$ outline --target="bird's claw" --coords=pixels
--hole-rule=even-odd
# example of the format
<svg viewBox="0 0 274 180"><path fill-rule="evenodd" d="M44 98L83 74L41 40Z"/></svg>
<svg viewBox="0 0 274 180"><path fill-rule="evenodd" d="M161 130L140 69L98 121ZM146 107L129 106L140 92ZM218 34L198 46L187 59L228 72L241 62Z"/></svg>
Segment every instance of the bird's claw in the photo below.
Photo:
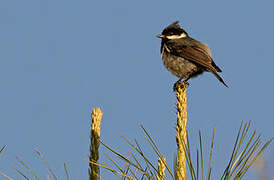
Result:
<svg viewBox="0 0 274 180"><path fill-rule="evenodd" d="M183 82L180 80L179 80L175 83L174 83L173 87L173 91L177 91L178 88L184 86L189 86L189 83L187 81L183 81Z"/></svg>

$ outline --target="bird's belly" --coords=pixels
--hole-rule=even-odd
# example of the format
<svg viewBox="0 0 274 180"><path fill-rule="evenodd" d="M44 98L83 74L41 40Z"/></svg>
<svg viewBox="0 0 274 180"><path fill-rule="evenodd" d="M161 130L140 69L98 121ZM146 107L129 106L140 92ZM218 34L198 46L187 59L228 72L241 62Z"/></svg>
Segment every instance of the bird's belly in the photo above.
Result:
<svg viewBox="0 0 274 180"><path fill-rule="evenodd" d="M190 77L198 71L198 67L193 63L180 57L172 55L168 53L164 53L162 59L163 59L163 63L168 70L173 74L178 77L181 78L185 79Z"/></svg>

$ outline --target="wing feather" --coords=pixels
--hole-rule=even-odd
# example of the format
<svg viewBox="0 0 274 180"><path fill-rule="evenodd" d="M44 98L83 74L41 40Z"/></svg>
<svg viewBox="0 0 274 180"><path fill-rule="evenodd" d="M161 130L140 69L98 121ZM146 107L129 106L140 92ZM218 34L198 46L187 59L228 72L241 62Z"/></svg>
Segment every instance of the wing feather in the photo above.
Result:
<svg viewBox="0 0 274 180"><path fill-rule="evenodd" d="M176 45L176 43L168 43L167 45L169 50L171 51L170 53L174 54L174 55L182 57L186 59L202 66L212 71L222 72L221 71L221 70L214 62L209 53L211 53L210 52L209 48L205 49L203 49L200 47L194 44L195 45Z"/></svg>

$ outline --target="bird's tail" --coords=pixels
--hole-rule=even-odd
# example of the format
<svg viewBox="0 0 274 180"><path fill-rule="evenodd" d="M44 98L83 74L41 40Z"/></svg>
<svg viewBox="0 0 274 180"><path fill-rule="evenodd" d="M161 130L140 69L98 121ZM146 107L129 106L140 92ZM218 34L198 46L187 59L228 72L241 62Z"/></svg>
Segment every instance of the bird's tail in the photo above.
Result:
<svg viewBox="0 0 274 180"><path fill-rule="evenodd" d="M216 71L212 71L212 72L219 81L222 82L228 89L228 86L224 81L217 73Z"/></svg>
<svg viewBox="0 0 274 180"><path fill-rule="evenodd" d="M222 70L213 62L215 61L212 61L211 65L215 68L217 72L222 72Z"/></svg>

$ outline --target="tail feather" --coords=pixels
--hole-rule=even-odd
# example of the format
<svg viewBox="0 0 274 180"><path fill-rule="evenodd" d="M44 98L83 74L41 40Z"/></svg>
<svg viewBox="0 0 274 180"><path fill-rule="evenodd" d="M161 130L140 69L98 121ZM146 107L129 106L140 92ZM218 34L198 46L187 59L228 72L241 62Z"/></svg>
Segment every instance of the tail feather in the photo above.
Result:
<svg viewBox="0 0 274 180"><path fill-rule="evenodd" d="M224 84L228 89L229 87L228 86L224 81L217 73L216 71L212 71L212 72L218 80Z"/></svg>
<svg viewBox="0 0 274 180"><path fill-rule="evenodd" d="M222 70L216 65L214 61L211 62L213 63L211 63L214 68L215 68L217 72L222 72Z"/></svg>

